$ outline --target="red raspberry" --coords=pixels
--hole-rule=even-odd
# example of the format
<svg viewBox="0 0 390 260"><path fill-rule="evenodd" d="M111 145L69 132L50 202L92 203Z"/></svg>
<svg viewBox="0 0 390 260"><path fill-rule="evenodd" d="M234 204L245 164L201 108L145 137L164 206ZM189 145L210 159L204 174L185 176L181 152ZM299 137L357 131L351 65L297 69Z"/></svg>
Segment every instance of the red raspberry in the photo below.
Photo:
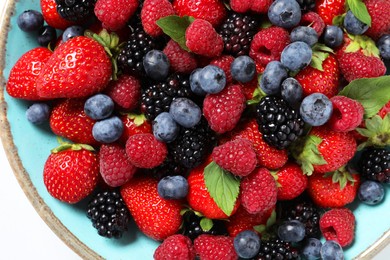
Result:
<svg viewBox="0 0 390 260"><path fill-rule="evenodd" d="M139 4L139 0L97 0L94 10L96 16L102 23L103 28L112 31L116 31L120 29L125 26L127 22L130 18L136 11Z"/></svg>
<svg viewBox="0 0 390 260"><path fill-rule="evenodd" d="M325 23L321 17L317 13L313 12L309 12L302 15L300 23L301 26L309 26L311 27L317 32L318 36L322 35L323 31L325 27Z"/></svg>
<svg viewBox="0 0 390 260"><path fill-rule="evenodd" d="M242 180L240 188L241 190L241 203L243 206L249 213L254 214L265 212L275 206L277 199L277 187L276 182L274 178L269 171L265 168L258 168L248 176L244 177Z"/></svg>
<svg viewBox="0 0 390 260"><path fill-rule="evenodd" d="M175 14L174 10L171 3L167 0L145 0L141 12L141 21L144 29L146 33L153 37L161 36L163 33L162 29L156 24L156 21L163 17L169 16Z"/></svg>
<svg viewBox="0 0 390 260"><path fill-rule="evenodd" d="M224 55L210 61L210 64L213 65L220 67L225 73L226 77L226 83L228 84L232 82L233 81L230 68L233 61L234 61L234 57L230 55Z"/></svg>
<svg viewBox="0 0 390 260"><path fill-rule="evenodd" d="M167 148L165 143L159 142L152 134L146 133L144 134L138 134L130 136L126 143L126 154L128 155L130 162L134 165L139 168L153 168L163 163L167 155Z"/></svg>
<svg viewBox="0 0 390 260"><path fill-rule="evenodd" d="M352 212L352 211L346 208L342 208L338 209L332 209L321 216L319 224L321 231L326 240L333 240L339 243L343 247L347 246L351 244L354 238L355 221L355 217Z"/></svg>
<svg viewBox="0 0 390 260"><path fill-rule="evenodd" d="M281 168L277 172L277 181L279 185L278 188L277 200L290 200L295 198L301 194L306 188L308 184L308 180L306 174L305 176L300 166L295 163L291 162L287 163Z"/></svg>
<svg viewBox="0 0 390 260"><path fill-rule="evenodd" d="M193 70L197 68L197 62L193 54L190 53L181 48L175 41L171 40L167 43L167 44L163 51L165 53L169 60L171 69L175 72L188 74L192 72Z"/></svg>
<svg viewBox="0 0 390 260"><path fill-rule="evenodd" d="M105 144L100 147L99 156L100 172L104 180L109 186L114 187L118 187L122 185L132 178L137 169L134 165L132 165L127 156L124 148L117 144Z"/></svg>
<svg viewBox="0 0 390 260"><path fill-rule="evenodd" d="M239 259L235 251L233 243L234 238L226 236L219 236L209 235L203 234L194 240L194 245L195 251L199 258L203 260L234 260Z"/></svg>
<svg viewBox="0 0 390 260"><path fill-rule="evenodd" d="M130 110L134 109L138 106L141 95L141 85L139 81L136 77L124 74L115 81L111 81L109 85L106 90L107 95L110 96L117 106L124 110Z"/></svg>
<svg viewBox="0 0 390 260"><path fill-rule="evenodd" d="M236 12L240 13L244 13L248 11L252 11L256 13L267 13L268 10L273 1L274 0L231 0L230 3L231 8Z"/></svg>
<svg viewBox="0 0 390 260"><path fill-rule="evenodd" d="M240 82L241 89L245 96L247 100L249 100L253 99L254 96L253 95L258 88L258 77L254 77L252 80L246 83L242 83Z"/></svg>
<svg viewBox="0 0 390 260"><path fill-rule="evenodd" d="M212 157L214 162L224 169L231 172L233 174L239 176L246 176L250 174L255 168L257 164L256 154L253 149L252 145L249 141L245 140L234 140L226 143L222 145L215 147L212 153Z"/></svg>
<svg viewBox="0 0 390 260"><path fill-rule="evenodd" d="M193 52L197 54L209 57L215 57L220 56L222 52L224 47L224 43L222 37L217 33L213 27L208 21L201 19L196 19L186 30L185 34L186 42L186 46Z"/></svg>
<svg viewBox="0 0 390 260"><path fill-rule="evenodd" d="M387 0L365 0L364 2L367 8L372 20L371 26L370 26L365 34L371 37L376 40L380 38L384 34L390 33L390 2Z"/></svg>
<svg viewBox="0 0 390 260"><path fill-rule="evenodd" d="M163 243L158 246L153 256L155 260L169 260L173 259L182 260L190 260L195 258L195 252L191 240L185 236L180 234L176 234L169 237L164 240Z"/></svg>
<svg viewBox="0 0 390 260"><path fill-rule="evenodd" d="M230 85L220 92L216 94L208 94L204 100L203 107L203 113L209 124L212 130L218 133L223 133L227 132L231 130L235 127L238 122L245 107L245 97L241 90L240 85Z"/></svg>
<svg viewBox="0 0 390 260"><path fill-rule="evenodd" d="M342 96L335 96L331 98L333 106L333 110L332 115L329 121L329 125L331 129L335 131L346 132L350 131L354 129L360 125L363 119L364 112L364 108L358 101Z"/></svg>

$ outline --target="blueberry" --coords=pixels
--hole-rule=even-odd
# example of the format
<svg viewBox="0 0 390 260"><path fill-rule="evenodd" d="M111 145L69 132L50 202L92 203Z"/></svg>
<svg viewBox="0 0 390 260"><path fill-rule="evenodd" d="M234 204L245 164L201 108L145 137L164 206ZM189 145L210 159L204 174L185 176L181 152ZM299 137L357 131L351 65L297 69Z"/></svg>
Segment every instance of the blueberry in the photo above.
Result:
<svg viewBox="0 0 390 260"><path fill-rule="evenodd" d="M323 41L325 44L327 46L331 48L336 48L340 46L343 42L343 37L344 37L342 29L340 27L332 25L327 25L325 29L324 30L322 37L323 37Z"/></svg>
<svg viewBox="0 0 390 260"><path fill-rule="evenodd" d="M108 96L104 94L97 94L87 99L84 105L84 111L88 117L95 120L99 120L104 119L110 116L112 113L114 109L114 103L112 99Z"/></svg>
<svg viewBox="0 0 390 260"><path fill-rule="evenodd" d="M369 26L366 24L362 22L349 10L346 14L344 20L343 25L347 32L354 35L360 35L364 33L368 30Z"/></svg>
<svg viewBox="0 0 390 260"><path fill-rule="evenodd" d="M286 68L278 61L270 61L272 62L268 63L261 77L260 83L260 87L263 92L268 95L274 95L279 93L280 92L281 84L288 76L288 74Z"/></svg>
<svg viewBox="0 0 390 260"><path fill-rule="evenodd" d="M285 28L290 28L294 27L300 23L301 17L301 10L299 5L296 0L275 0L271 5L268 10L268 17L272 24Z"/></svg>
<svg viewBox="0 0 390 260"><path fill-rule="evenodd" d="M320 256L320 252L322 245L322 244L320 240L315 238L310 238L306 240L304 245L302 249L302 253L306 260L313 260L320 259L321 255Z"/></svg>
<svg viewBox="0 0 390 260"><path fill-rule="evenodd" d="M358 190L358 198L364 203L370 205L375 205L379 203L383 200L384 196L384 189L382 184L374 181L366 180L360 186Z"/></svg>
<svg viewBox="0 0 390 260"><path fill-rule="evenodd" d="M390 34L385 34L378 40L377 45L378 48L380 52L381 57L385 60L390 60Z"/></svg>
<svg viewBox="0 0 390 260"><path fill-rule="evenodd" d="M324 95L320 93L314 93L304 98L300 106L300 113L303 120L308 124L312 126L319 126L324 124L328 121L331 116L333 109L332 103L329 98Z"/></svg>
<svg viewBox="0 0 390 260"><path fill-rule="evenodd" d="M152 124L153 126L153 133L156 138L160 141L166 142L168 143L174 141L177 136L179 132L180 128L175 121L172 116L172 115L167 112L163 112L158 115L154 120Z"/></svg>
<svg viewBox="0 0 390 260"><path fill-rule="evenodd" d="M322 246L320 251L321 259L324 260L344 260L344 256L342 248L338 243L332 240L327 240Z"/></svg>
<svg viewBox="0 0 390 260"><path fill-rule="evenodd" d="M234 239L234 248L238 256L246 259L255 257L258 253L260 249L261 242L259 236L253 231L249 230L245 230L237 234L235 238Z"/></svg>
<svg viewBox="0 0 390 260"><path fill-rule="evenodd" d="M157 187L159 196L164 199L181 199L186 197L188 192L188 184L187 179L182 176L178 175L176 176L169 176L165 177L158 182L158 186Z"/></svg>
<svg viewBox="0 0 390 260"><path fill-rule="evenodd" d="M112 143L119 139L121 136L123 132L124 128L123 123L120 118L116 116L112 116L112 117L96 122L93 127L92 132L94 139L99 142L104 143Z"/></svg>
<svg viewBox="0 0 390 260"><path fill-rule="evenodd" d="M301 85L295 78L289 77L282 82L281 87L281 95L283 99L287 101L290 105L294 107L301 101L303 93L302 87Z"/></svg>
<svg viewBox="0 0 390 260"><path fill-rule="evenodd" d="M316 31L311 27L305 26L298 26L292 30L290 34L290 38L291 42L301 41L306 43L310 46L314 46L318 41L318 35Z"/></svg>
<svg viewBox="0 0 390 260"><path fill-rule="evenodd" d="M192 92L196 94L197 95L202 96L206 95L206 92L201 88L200 81L200 73L202 69L200 68L198 68L194 70L193 69L192 74L191 72L189 80L190 80L190 85Z"/></svg>
<svg viewBox="0 0 390 260"><path fill-rule="evenodd" d="M212 65L209 65L205 67L200 71L199 80L201 88L207 93L211 93L213 94L217 93L221 91L225 88L226 82L226 76L224 71L220 68L216 66Z"/></svg>
<svg viewBox="0 0 390 260"><path fill-rule="evenodd" d="M278 234L279 238L287 242L299 242L303 240L305 236L305 225L301 222L297 220L291 220L285 222L281 225L279 226L278 230Z"/></svg>
<svg viewBox="0 0 390 260"><path fill-rule="evenodd" d="M49 120L50 114L50 106L44 103L35 103L28 108L26 112L26 116L28 121L34 124L41 124Z"/></svg>
<svg viewBox="0 0 390 260"><path fill-rule="evenodd" d="M254 61L249 56L243 55L245 56L240 56L236 58L235 59L232 63L230 68L233 79L234 79L240 82L244 83L248 82L252 80L256 73L256 66Z"/></svg>
<svg viewBox="0 0 390 260"><path fill-rule="evenodd" d="M151 50L144 56L143 60L143 64L146 74L151 78L158 81L164 80L168 75L170 67L170 64L168 59L166 55L162 51L156 50Z"/></svg>
<svg viewBox="0 0 390 260"><path fill-rule="evenodd" d="M29 32L37 31L43 26L44 20L43 15L39 12L35 10L27 10L18 16L17 20L17 24L22 31Z"/></svg>
<svg viewBox="0 0 390 260"><path fill-rule="evenodd" d="M281 63L288 69L293 72L298 71L310 64L312 56L312 50L310 46L304 42L298 41L290 44L286 46L282 52L281 57Z"/></svg>
<svg viewBox="0 0 390 260"><path fill-rule="evenodd" d="M198 124L201 118L202 112L198 105L193 102L192 100L185 98L177 98L172 101L169 111L175 121L182 126L188 128L190 128Z"/></svg>
<svg viewBox="0 0 390 260"><path fill-rule="evenodd" d="M76 26L71 26L65 29L62 35L62 41L65 42L70 39L79 36L83 36L85 31L83 27L75 25Z"/></svg>
<svg viewBox="0 0 390 260"><path fill-rule="evenodd" d="M44 46L47 47L50 43L55 41L57 38L57 34L56 29L50 26L45 25L39 30L39 34L37 39L40 46Z"/></svg>

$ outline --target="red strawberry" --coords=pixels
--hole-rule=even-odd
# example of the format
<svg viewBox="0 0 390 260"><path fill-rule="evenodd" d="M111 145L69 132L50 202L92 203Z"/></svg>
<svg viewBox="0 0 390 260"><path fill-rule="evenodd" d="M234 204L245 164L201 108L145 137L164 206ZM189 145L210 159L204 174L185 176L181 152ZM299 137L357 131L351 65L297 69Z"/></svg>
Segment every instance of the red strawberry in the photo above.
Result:
<svg viewBox="0 0 390 260"><path fill-rule="evenodd" d="M216 236L203 234L194 240L194 245L195 251L197 255L200 259L205 260L234 260L239 259L235 251L233 244L233 238L226 236Z"/></svg>
<svg viewBox="0 0 390 260"><path fill-rule="evenodd" d="M370 15L371 19L371 25L368 29L365 34L371 37L376 40L380 38L384 34L390 33L390 2L387 0L365 0L364 2Z"/></svg>
<svg viewBox="0 0 390 260"><path fill-rule="evenodd" d="M333 240L339 243L343 247L347 246L351 244L354 238L355 224L355 217L351 210L346 208L339 209L332 209L321 216L319 224L322 233L326 240Z"/></svg>
<svg viewBox="0 0 390 260"><path fill-rule="evenodd" d="M303 13L299 25L304 26L309 26L313 28L317 33L318 36L321 36L325 27L325 24L323 20L317 13L313 12L308 12L304 14Z"/></svg>
<svg viewBox="0 0 390 260"><path fill-rule="evenodd" d="M328 123L330 128L335 131L347 132L352 130L359 126L362 122L364 113L364 109L362 105L358 101L342 96L335 96L331 98L333 106L333 110L332 115Z"/></svg>
<svg viewBox="0 0 390 260"><path fill-rule="evenodd" d="M150 177L136 177L121 187L121 195L135 222L141 231L146 235L156 240L162 240L178 232L182 221L180 213L182 207L180 201L176 200L165 200L160 197L157 190L158 181Z"/></svg>
<svg viewBox="0 0 390 260"><path fill-rule="evenodd" d="M154 253L153 258L156 260L169 260L173 259L182 260L191 260L195 258L195 252L193 247L192 242L189 238L185 236L180 234L176 234L169 237L164 240L162 244L159 245Z"/></svg>
<svg viewBox="0 0 390 260"><path fill-rule="evenodd" d="M378 115L382 118L384 118L389 112L390 114L390 99L380 110L378 113Z"/></svg>
<svg viewBox="0 0 390 260"><path fill-rule="evenodd" d="M190 74L193 70L197 68L197 61L193 54L188 52L181 48L179 44L172 40L170 40L167 44L163 51L165 53L169 60L171 69L175 72L184 73Z"/></svg>
<svg viewBox="0 0 390 260"><path fill-rule="evenodd" d="M163 33L162 29L155 22L161 18L175 14L175 10L173 8L172 3L167 0L145 0L141 12L141 19L143 27L146 33L153 37L161 36Z"/></svg>
<svg viewBox="0 0 390 260"><path fill-rule="evenodd" d="M203 111L204 115L208 122L212 130L218 133L224 133L232 130L237 124L245 107L245 102L246 100L244 94L243 94L239 85L231 85L225 87L222 91L216 94L208 94L204 100L203 107Z"/></svg>
<svg viewBox="0 0 390 260"><path fill-rule="evenodd" d="M121 122L122 121L124 126L124 130L121 137L120 138L120 142L125 144L128 138L133 135L137 134L146 133L152 133L152 126L143 114L137 115L138 114L128 113L130 114L125 114L121 116L120 115Z"/></svg>
<svg viewBox="0 0 390 260"><path fill-rule="evenodd" d="M327 26L328 25L332 25L333 23L333 18L344 13L345 11L345 0L336 0L332 1L326 0L318 0L320 1L316 1L315 12L319 14Z"/></svg>
<svg viewBox="0 0 390 260"><path fill-rule="evenodd" d="M232 9L236 12L240 13L244 13L250 11L252 11L256 13L267 13L268 9L272 3L274 1L270 0L230 0L230 5Z"/></svg>
<svg viewBox="0 0 390 260"><path fill-rule="evenodd" d="M233 61L234 61L234 57L230 55L223 55L215 59L213 59L210 63L210 65L218 66L220 68L225 72L226 78L226 84L228 84L232 82L233 81L230 68Z"/></svg>
<svg viewBox="0 0 390 260"><path fill-rule="evenodd" d="M102 22L103 28L112 31L116 31L120 29L125 26L127 22L137 10L139 4L139 0L98 0L95 5L94 10L96 17Z"/></svg>
<svg viewBox="0 0 390 260"><path fill-rule="evenodd" d="M278 187L277 200L290 200L295 198L301 194L306 188L308 183L307 176L303 172L299 165L295 163L290 162L286 164L276 172L277 177Z"/></svg>
<svg viewBox="0 0 390 260"><path fill-rule="evenodd" d="M252 80L246 83L239 83L241 87L241 89L244 94L246 98L246 100L250 100L254 98L259 90L260 90L258 86L258 78L256 77L255 76Z"/></svg>
<svg viewBox="0 0 390 260"><path fill-rule="evenodd" d="M240 199L243 206L249 213L254 214L265 212L274 207L276 203L277 199L277 187L276 182L274 178L268 170L264 168L258 168L248 176L244 177L242 180L240 188L241 188L241 195Z"/></svg>
<svg viewBox="0 0 390 260"><path fill-rule="evenodd" d="M6 90L9 95L15 98L18 98L30 100L45 100L38 95L37 90L36 81L46 63L49 59L52 53L49 49L43 47L39 47L31 50L27 52L17 61L13 67L10 72L9 78L6 86Z"/></svg>
<svg viewBox="0 0 390 260"><path fill-rule="evenodd" d="M50 195L59 200L69 203L76 203L80 201L90 194L95 188L97 184L99 173L99 165L97 155L93 152L93 148L85 145L73 144L74 145L65 144L53 150L45 163L43 175L44 183Z"/></svg>
<svg viewBox="0 0 390 260"><path fill-rule="evenodd" d="M115 81L111 81L109 85L105 91L108 96L110 96L115 103L120 108L124 110L130 110L134 109L138 106L141 95L141 86L140 82L136 77L124 74Z"/></svg>
<svg viewBox="0 0 390 260"><path fill-rule="evenodd" d="M57 11L57 7L56 0L40 0L40 3L41 9L44 19L48 25L57 29L64 30L68 27L74 25L74 23L70 21L66 20L59 15Z"/></svg>
<svg viewBox="0 0 390 260"><path fill-rule="evenodd" d="M37 87L38 93L41 97L50 98L68 98L85 97L91 95L100 91L106 87L110 79L112 71L111 66L111 62L102 45L92 39L83 36L79 36L68 40L57 48L46 64L37 80Z"/></svg>

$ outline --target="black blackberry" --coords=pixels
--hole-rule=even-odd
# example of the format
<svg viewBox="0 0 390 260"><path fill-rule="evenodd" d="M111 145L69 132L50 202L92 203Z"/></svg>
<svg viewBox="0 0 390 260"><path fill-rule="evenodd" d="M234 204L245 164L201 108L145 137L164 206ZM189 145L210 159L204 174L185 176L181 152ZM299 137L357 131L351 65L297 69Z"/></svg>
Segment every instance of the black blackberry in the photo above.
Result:
<svg viewBox="0 0 390 260"><path fill-rule="evenodd" d="M299 259L299 251L291 245L291 243L283 241L282 240L273 238L274 239L266 240L262 240L260 250L257 256L251 259L262 260L280 260L295 259Z"/></svg>
<svg viewBox="0 0 390 260"><path fill-rule="evenodd" d="M232 13L225 21L221 26L218 33L222 36L224 43L224 52L233 56L248 55L250 47L250 45L254 35L257 33L259 24L257 20L250 16L236 13Z"/></svg>
<svg viewBox="0 0 390 260"><path fill-rule="evenodd" d="M154 177L159 180L167 176L173 176L177 175L186 176L189 170L185 168L173 160L172 154L168 154L166 158L162 164L152 169L148 170L149 175L150 174Z"/></svg>
<svg viewBox="0 0 390 260"><path fill-rule="evenodd" d="M303 134L304 122L297 111L289 106L287 102L280 97L272 96L266 96L260 100L256 107L257 121L259 125L259 129L263 136L264 141L268 143L268 144L281 150L286 148L300 136Z"/></svg>
<svg viewBox="0 0 390 260"><path fill-rule="evenodd" d="M212 228L211 229L207 231L203 230L200 224L202 217L197 216L193 211L189 211L187 212L186 212L183 218L182 234L188 237L192 240L196 239L199 236L203 234L216 235L223 235L228 236L228 233L225 224L223 220L212 220L213 224Z"/></svg>
<svg viewBox="0 0 390 260"><path fill-rule="evenodd" d="M296 0L300 6L300 7L303 12L307 12L313 10L315 6L315 0Z"/></svg>
<svg viewBox="0 0 390 260"><path fill-rule="evenodd" d="M390 183L390 151L385 149L379 148L369 148L362 153L360 165L360 169L362 176L367 179L377 181L383 183Z"/></svg>
<svg viewBox="0 0 390 260"><path fill-rule="evenodd" d="M55 0L55 1L57 5L57 11L60 16L65 19L70 21L77 22L82 22L93 15L94 13L94 7L97 0Z"/></svg>
<svg viewBox="0 0 390 260"><path fill-rule="evenodd" d="M124 203L120 194L118 191L105 191L99 193L89 202L87 211L87 215L91 220L93 225L97 230L99 235L109 238L120 238L127 229L130 218L130 214L125 204Z"/></svg>

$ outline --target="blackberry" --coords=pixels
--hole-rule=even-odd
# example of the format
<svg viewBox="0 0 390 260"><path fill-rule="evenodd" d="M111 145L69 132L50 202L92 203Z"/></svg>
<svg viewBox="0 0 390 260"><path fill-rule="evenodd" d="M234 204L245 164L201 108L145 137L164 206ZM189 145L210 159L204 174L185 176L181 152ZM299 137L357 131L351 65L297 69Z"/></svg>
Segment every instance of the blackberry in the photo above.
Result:
<svg viewBox="0 0 390 260"><path fill-rule="evenodd" d="M152 169L148 170L148 173L152 175L154 177L159 180L167 176L172 176L177 175L186 176L188 171L188 170L179 164L174 161L172 155L168 154L166 158L162 164Z"/></svg>
<svg viewBox="0 0 390 260"><path fill-rule="evenodd" d="M196 239L199 236L203 234L216 235L223 235L228 236L228 233L225 225L223 220L212 220L213 224L212 228L211 229L207 231L203 230L200 224L202 217L197 216L193 211L189 211L184 214L183 221L182 234L188 237L192 240Z"/></svg>
<svg viewBox="0 0 390 260"><path fill-rule="evenodd" d="M250 47L250 45L254 35L256 34L258 30L259 22L251 16L236 13L232 13L220 27L219 33L222 37L224 42L224 52L231 55L235 56L248 55Z"/></svg>
<svg viewBox="0 0 390 260"><path fill-rule="evenodd" d="M362 154L360 166L360 170L363 177L370 180L377 181L383 183L390 183L390 151L385 149L379 148L372 148L365 150Z"/></svg>
<svg viewBox="0 0 390 260"><path fill-rule="evenodd" d="M115 191L106 191L98 193L93 199L89 202L87 212L87 217L91 220L93 225L97 230L99 235L104 237L111 238L120 238L127 229L130 218L130 214L125 204L124 203L120 194L118 191L114 190Z"/></svg>
<svg viewBox="0 0 390 260"><path fill-rule="evenodd" d="M60 16L65 19L70 21L77 22L83 22L94 14L94 7L97 0L55 0L55 1L57 5L57 11Z"/></svg>
<svg viewBox="0 0 390 260"><path fill-rule="evenodd" d="M299 253L298 249L294 248L291 243L283 241L279 239L271 238L273 239L267 240L262 240L261 243L260 250L257 256L251 259L262 260L276 260L299 259Z"/></svg>
<svg viewBox="0 0 390 260"><path fill-rule="evenodd" d="M304 12L308 12L314 9L316 2L315 4L315 0L296 0L300 6L300 7L303 13Z"/></svg>
<svg viewBox="0 0 390 260"><path fill-rule="evenodd" d="M281 150L286 148L303 134L304 122L297 111L289 106L285 100L279 97L273 96L266 96L260 100L256 107L257 121L259 125L259 131L263 134L263 138L268 144Z"/></svg>

